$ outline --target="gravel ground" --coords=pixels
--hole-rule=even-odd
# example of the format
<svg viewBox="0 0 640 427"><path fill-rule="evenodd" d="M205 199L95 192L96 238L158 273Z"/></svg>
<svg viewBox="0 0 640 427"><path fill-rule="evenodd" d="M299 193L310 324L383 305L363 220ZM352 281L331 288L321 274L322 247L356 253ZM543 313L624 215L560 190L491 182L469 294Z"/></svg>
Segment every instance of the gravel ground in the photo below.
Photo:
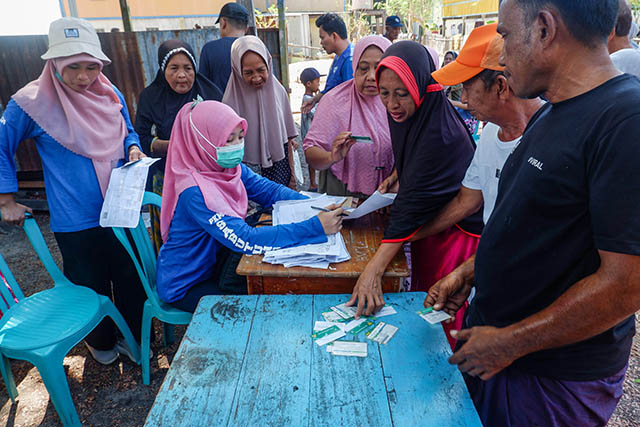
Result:
<svg viewBox="0 0 640 427"><path fill-rule="evenodd" d="M140 368L127 360L120 360L109 366L98 365L89 355L85 347L81 344L72 349L64 361L70 388L81 420L86 425L97 425L138 426L143 424L184 333L185 327L176 327L176 343L166 348L162 347L160 325L156 323L156 342L152 343L154 354L151 364L151 386L142 385ZM30 363L12 360L12 367L19 393L16 403L12 405L4 386L0 386L0 424L8 426L59 426L60 422L37 371ZM49 278L20 228L3 225L0 228L0 251L10 266L24 293L28 295L52 286ZM640 339L636 336L625 383L623 396L609 426L640 426L640 384L633 380L640 380ZM59 264L60 256L55 241L48 227L48 215L35 215L50 249ZM640 329L640 317L636 323Z"/></svg>

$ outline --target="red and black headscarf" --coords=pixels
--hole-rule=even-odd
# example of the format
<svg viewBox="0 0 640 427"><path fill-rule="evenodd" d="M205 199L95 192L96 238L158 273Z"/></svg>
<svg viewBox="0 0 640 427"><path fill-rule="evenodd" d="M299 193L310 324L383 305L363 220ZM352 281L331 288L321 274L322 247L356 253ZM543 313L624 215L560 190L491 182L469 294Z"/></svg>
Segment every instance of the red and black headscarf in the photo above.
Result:
<svg viewBox="0 0 640 427"><path fill-rule="evenodd" d="M426 48L417 42L401 41L394 44L386 50L376 71L377 82L383 69L388 68L395 72L403 82L417 106L416 113L403 123L397 123L388 115L391 136L396 168L399 176L399 192L391 209L391 221L385 231L383 242L399 242L407 240L423 225L432 220L438 213L460 190L462 180L474 154L475 145L463 121L443 93L443 88L430 76L436 67ZM460 222L458 226L467 233L479 235L482 230L481 211Z"/></svg>

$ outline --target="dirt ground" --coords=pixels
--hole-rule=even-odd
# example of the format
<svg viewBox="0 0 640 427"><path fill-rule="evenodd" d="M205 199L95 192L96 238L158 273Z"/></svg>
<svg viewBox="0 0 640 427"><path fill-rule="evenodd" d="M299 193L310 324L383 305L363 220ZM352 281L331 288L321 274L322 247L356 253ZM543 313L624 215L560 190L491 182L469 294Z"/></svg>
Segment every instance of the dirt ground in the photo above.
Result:
<svg viewBox="0 0 640 427"><path fill-rule="evenodd" d="M151 361L151 386L142 385L140 368L127 359L118 361L109 366L101 366L90 357L84 345L79 344L69 353L64 362L70 389L83 425L110 426L139 426L143 424L184 333L185 327L176 327L176 343L163 349L160 324L156 323L156 341L152 343L154 355ZM13 360L12 367L19 393L15 404L11 403L4 386L0 386L0 424L7 426L59 426L60 422L37 370L30 363ZM0 249L26 296L51 286L51 281L40 263L21 229L1 224L0 229ZM640 345L640 339L636 336L625 383L623 396L609 426L640 426ZM46 241L56 260L60 264L60 255L53 236L48 227L48 214L37 214L36 218L45 236ZM640 329L640 319L636 322Z"/></svg>

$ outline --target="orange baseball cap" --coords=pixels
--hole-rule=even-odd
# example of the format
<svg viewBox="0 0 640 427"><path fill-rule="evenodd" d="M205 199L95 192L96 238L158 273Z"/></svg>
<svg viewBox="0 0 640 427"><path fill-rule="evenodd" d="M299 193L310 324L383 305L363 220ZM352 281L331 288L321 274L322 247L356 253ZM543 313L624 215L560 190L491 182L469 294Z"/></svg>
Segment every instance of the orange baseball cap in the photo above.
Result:
<svg viewBox="0 0 640 427"><path fill-rule="evenodd" d="M448 86L456 85L470 79L486 69L499 71L503 71L504 67L499 65L499 59L503 45L503 41L502 36L497 33L497 23L475 28L470 34L459 55L455 61L432 73L432 77L439 83Z"/></svg>

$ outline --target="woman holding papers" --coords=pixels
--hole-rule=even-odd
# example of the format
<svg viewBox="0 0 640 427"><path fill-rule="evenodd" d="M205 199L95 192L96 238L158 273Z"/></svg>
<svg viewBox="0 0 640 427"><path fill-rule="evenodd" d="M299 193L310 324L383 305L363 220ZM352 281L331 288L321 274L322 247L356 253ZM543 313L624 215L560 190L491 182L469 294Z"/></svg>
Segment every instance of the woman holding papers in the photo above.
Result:
<svg viewBox="0 0 640 427"><path fill-rule="evenodd" d="M13 157L20 141L33 137L41 157L50 216L50 225L62 254L64 273L74 284L88 286L103 295L115 297L115 303L136 338L140 340L143 303L146 298L133 264L111 229L99 227L99 218L111 171L122 159L137 160L145 156L140 150L138 138L131 124L128 111L122 95L100 71L111 61L102 52L97 34L89 22L75 18L62 18L51 23L49 33L49 49L42 57L46 62L41 75L13 95L0 122L0 212L4 221L21 225L30 209L15 202L13 195L18 189ZM124 341L117 342L115 326L110 319L103 322L85 339L91 354L100 363L109 364L117 359L119 353L131 355Z"/></svg>
<svg viewBox="0 0 640 427"><path fill-rule="evenodd" d="M302 222L284 225L252 228L244 220L247 213L248 200L254 200L264 206L270 206L280 200L307 198L286 187L259 176L241 162L244 154L244 137L247 130L247 122L226 105L212 100L186 104L178 113L171 135L165 175L161 214L161 227L164 243L159 254L157 268L157 290L161 299L182 310L193 312L202 296L214 294L241 294L247 292L246 279L234 273L241 254L261 254L268 250L304 244L327 242L326 235L338 232L342 226L341 208L326 212Z"/></svg>
<svg viewBox="0 0 640 427"><path fill-rule="evenodd" d="M222 97L222 91L213 83L197 71L194 52L189 44L177 39L171 39L162 43L158 49L158 63L159 67L154 81L141 92L136 115L135 129L139 136L143 151L149 155L164 158L152 166L149 174L150 180L150 188L157 194L162 195L164 169L170 136L175 117L182 106L198 98L220 101ZM159 222L159 212L154 208L150 209L153 242L157 253L162 243Z"/></svg>
<svg viewBox="0 0 640 427"><path fill-rule="evenodd" d="M225 90L222 102L228 105L238 114L247 120L249 127L246 137L246 149L243 160L255 171L275 182L295 188L295 180L291 173L292 150L299 146L295 141L297 133L291 110L288 94L272 73L272 58L266 46L258 37L249 35L241 37L234 41L231 48L231 58L232 72Z"/></svg>
<svg viewBox="0 0 640 427"><path fill-rule="evenodd" d="M353 305L358 299L358 313L362 313L366 304L366 315L384 306L381 284L381 277L389 262L404 243L412 240L420 227L431 220L458 192L463 178L474 152L473 142L463 122L443 93L442 87L433 80L431 73L435 68L435 63L425 47L415 42L401 41L386 50L376 72L381 99L387 110L397 171L380 186L381 191L398 193L391 210L391 218L380 247L358 280L349 303ZM438 235L412 242L412 290L426 291L436 282L475 252L482 227L482 218L481 211ZM461 315L456 317L456 322L463 320ZM448 337L452 346L455 341ZM452 325L445 325L446 331Z"/></svg>
<svg viewBox="0 0 640 427"><path fill-rule="evenodd" d="M331 195L344 196L352 195L363 199L372 194L393 169L393 153L386 110L379 97L375 79L375 70L384 52L392 43L383 36L368 36L363 38L356 44L353 55L354 78L338 86L325 94L319 104L310 129L307 134L303 145L308 163L314 168L320 170L319 190ZM352 135L369 137L368 141L352 139Z"/></svg>

